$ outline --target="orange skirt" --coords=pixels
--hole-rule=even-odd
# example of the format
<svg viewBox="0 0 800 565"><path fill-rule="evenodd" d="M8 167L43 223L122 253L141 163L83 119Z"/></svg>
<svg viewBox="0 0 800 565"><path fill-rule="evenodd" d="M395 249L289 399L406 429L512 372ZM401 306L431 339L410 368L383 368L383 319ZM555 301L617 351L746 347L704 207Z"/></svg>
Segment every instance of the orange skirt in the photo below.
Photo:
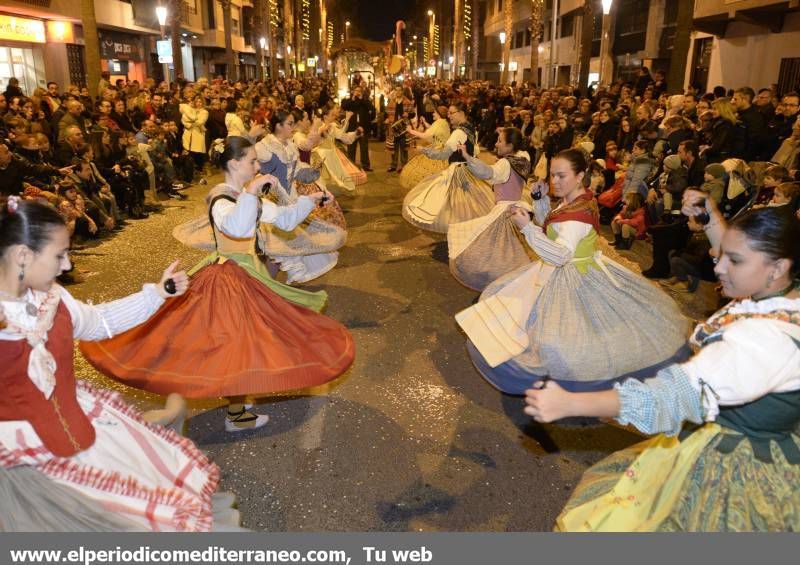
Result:
<svg viewBox="0 0 800 565"><path fill-rule="evenodd" d="M233 261L203 267L192 279L190 289L182 296L168 300L155 315L143 324L107 340L80 343L80 349L91 364L105 375L131 386L164 395L175 392L189 398L206 398L222 396L254 395L306 388L329 382L344 373L354 361L354 341L346 328L337 321L285 300L250 275Z"/></svg>

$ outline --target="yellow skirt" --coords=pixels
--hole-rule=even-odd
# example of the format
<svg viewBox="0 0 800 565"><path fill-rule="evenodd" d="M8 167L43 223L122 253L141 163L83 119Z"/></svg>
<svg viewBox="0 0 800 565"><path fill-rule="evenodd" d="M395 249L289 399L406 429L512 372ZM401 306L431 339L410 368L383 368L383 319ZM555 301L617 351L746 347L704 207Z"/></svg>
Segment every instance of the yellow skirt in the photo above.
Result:
<svg viewBox="0 0 800 565"><path fill-rule="evenodd" d="M730 454L716 450L717 443L726 435L733 432L716 424L707 424L682 441L662 434L611 455L588 470L556 522L556 531L798 531L800 523L800 466L788 463L777 444L771 445L772 463L757 460L746 437Z"/></svg>

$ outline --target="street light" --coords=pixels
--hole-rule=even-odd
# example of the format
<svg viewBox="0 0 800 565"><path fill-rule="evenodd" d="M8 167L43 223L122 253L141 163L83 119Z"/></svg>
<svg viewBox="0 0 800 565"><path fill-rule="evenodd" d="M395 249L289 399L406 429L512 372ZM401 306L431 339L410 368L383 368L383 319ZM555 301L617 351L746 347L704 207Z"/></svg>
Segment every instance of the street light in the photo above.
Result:
<svg viewBox="0 0 800 565"><path fill-rule="evenodd" d="M602 0L602 7L603 11L600 55L599 78L600 84L603 84L605 78L605 64L607 44L608 43L607 38L610 20L610 12L613 4L613 0Z"/></svg>
<svg viewBox="0 0 800 565"><path fill-rule="evenodd" d="M351 23L348 19L345 23L345 41L349 40L348 39L349 34L349 30Z"/></svg>
<svg viewBox="0 0 800 565"><path fill-rule="evenodd" d="M156 14L160 27L162 41L166 40L165 35L165 28L168 12L166 6L157 6L155 9ZM164 62L163 65L163 71L164 79L169 85L169 67L168 63ZM173 53L173 59L176 55Z"/></svg>
<svg viewBox="0 0 800 565"><path fill-rule="evenodd" d="M266 43L266 37L260 37L259 42L261 49L261 58L262 72L261 76L265 81L266 69L265 59Z"/></svg>
<svg viewBox="0 0 800 565"><path fill-rule="evenodd" d="M499 35L499 40L501 45L504 45L506 40L506 33L504 32L500 32Z"/></svg>
<svg viewBox="0 0 800 565"><path fill-rule="evenodd" d="M429 24L428 36L430 48L430 59L434 60L438 54L436 50L434 38L435 32L435 13L430 9L426 12L430 19ZM436 74L433 76L437 76Z"/></svg>

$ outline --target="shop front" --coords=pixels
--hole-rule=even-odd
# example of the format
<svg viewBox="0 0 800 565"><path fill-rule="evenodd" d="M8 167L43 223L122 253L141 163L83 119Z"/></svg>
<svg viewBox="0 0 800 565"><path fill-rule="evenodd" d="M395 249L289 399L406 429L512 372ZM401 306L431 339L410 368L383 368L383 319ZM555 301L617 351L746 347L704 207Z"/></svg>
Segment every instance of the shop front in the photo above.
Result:
<svg viewBox="0 0 800 565"><path fill-rule="evenodd" d="M46 30L44 21L4 14L0 14L0 92L5 91L10 78L16 78L23 93L30 96L37 87L46 87L47 80L46 76L44 46L46 42Z"/></svg>
<svg viewBox="0 0 800 565"><path fill-rule="evenodd" d="M144 55L144 47L143 36L105 30L99 30L101 62L101 69L110 73L112 85L117 80L122 79L128 81L136 80L142 83L148 75L146 59Z"/></svg>

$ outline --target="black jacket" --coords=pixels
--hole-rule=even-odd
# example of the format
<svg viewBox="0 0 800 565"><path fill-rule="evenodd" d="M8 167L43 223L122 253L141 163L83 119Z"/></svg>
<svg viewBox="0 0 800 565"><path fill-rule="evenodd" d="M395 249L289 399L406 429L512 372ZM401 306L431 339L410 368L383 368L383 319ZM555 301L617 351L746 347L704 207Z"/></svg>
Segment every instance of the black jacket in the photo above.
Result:
<svg viewBox="0 0 800 565"><path fill-rule="evenodd" d="M355 131L359 126L365 130L369 130L372 121L375 113L373 105L369 101L362 98L354 99L352 97L342 102L342 110L353 112L354 116L349 122L348 128L348 132Z"/></svg>
<svg viewBox="0 0 800 565"><path fill-rule="evenodd" d="M749 108L738 112L738 117L744 126L746 135L744 154L744 159L748 161L757 160L769 160L772 155L765 155L768 151L766 140L767 138L767 125L764 116L756 107L751 105Z"/></svg>
<svg viewBox="0 0 800 565"><path fill-rule="evenodd" d="M58 174L58 170L48 165L36 165L31 163L24 159L14 156L10 162L6 169L0 169L0 195L7 196L19 194L23 189L22 184L25 179L30 178L34 178L44 182L49 181L50 177Z"/></svg>

